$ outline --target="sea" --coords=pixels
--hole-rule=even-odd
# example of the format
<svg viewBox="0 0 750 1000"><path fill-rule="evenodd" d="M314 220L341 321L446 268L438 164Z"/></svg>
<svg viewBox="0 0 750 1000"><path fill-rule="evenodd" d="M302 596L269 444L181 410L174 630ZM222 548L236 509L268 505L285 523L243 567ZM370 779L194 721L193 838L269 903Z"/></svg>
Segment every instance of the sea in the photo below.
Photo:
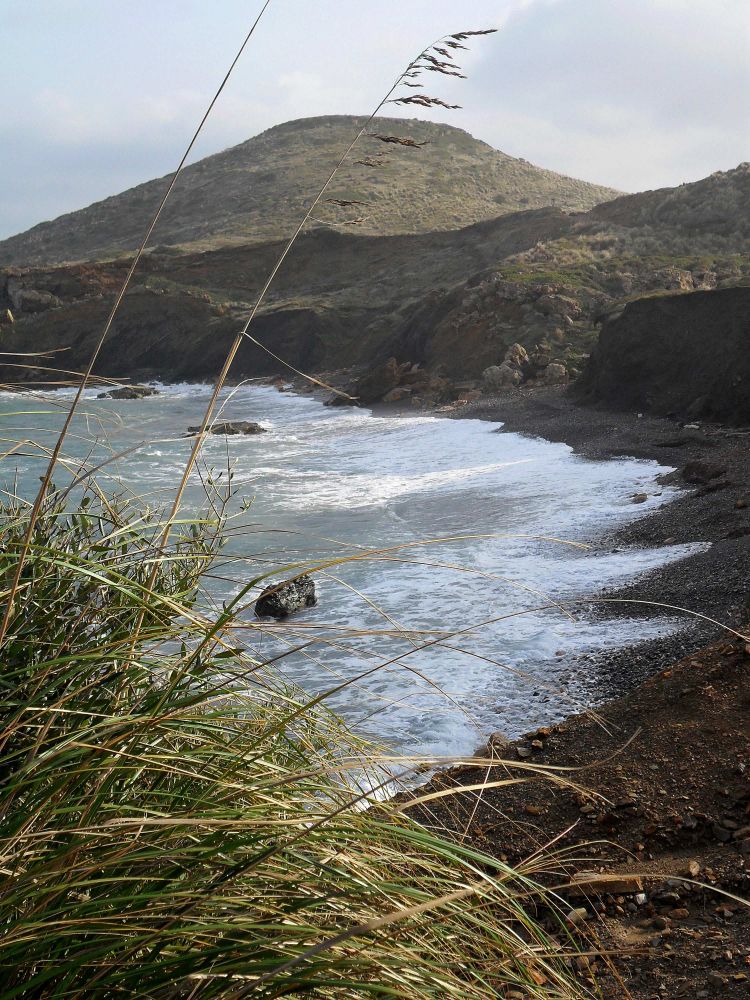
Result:
<svg viewBox="0 0 750 1000"><path fill-rule="evenodd" d="M613 678L602 665L605 652L683 628L686 622L669 613L611 616L596 596L694 550L683 545L644 549L615 547L611 538L617 529L672 499L675 490L657 481L669 468L650 461L627 459L592 461L575 454L569 446L503 430L500 424L478 419L444 419L438 415L380 416L358 408L326 408L318 399L253 383L224 389L217 419L258 421L267 431L255 436L209 437L186 495L183 515L199 515L207 509L206 480L225 486L231 473L229 541L205 581L207 602L219 608L251 581L263 578L254 589L313 568L319 603L291 619L284 628L248 617L258 627L242 632L255 656L343 716L352 727L409 756L448 757L469 754L494 731L512 737L597 704L611 694ZM88 390L70 434L56 482L61 485L82 459L102 466L96 477L102 486L159 509L169 503L191 447L186 428L200 422L211 388L203 384L156 385L160 395L133 401L95 398L106 386ZM0 417L5 452L20 439L52 445L73 392L0 394ZM4 488L31 498L44 467L36 450L22 447L5 456L0 470ZM631 502L639 492L649 495L644 504Z"/></svg>

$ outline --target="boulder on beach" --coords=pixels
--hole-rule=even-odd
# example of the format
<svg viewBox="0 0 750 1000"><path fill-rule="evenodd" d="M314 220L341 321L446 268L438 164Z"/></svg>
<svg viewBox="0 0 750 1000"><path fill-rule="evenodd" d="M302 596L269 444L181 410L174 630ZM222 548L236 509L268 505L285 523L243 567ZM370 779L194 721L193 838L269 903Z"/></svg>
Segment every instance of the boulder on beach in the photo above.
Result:
<svg viewBox="0 0 750 1000"><path fill-rule="evenodd" d="M316 587L313 579L307 573L293 579L272 584L263 590L255 605L255 612L258 617L272 617L278 619L285 618L294 613L305 608L314 606L317 602Z"/></svg>
<svg viewBox="0 0 750 1000"><path fill-rule="evenodd" d="M543 369L538 378L540 384L551 386L568 384L569 379L569 375L565 365L557 362L551 362Z"/></svg>
<svg viewBox="0 0 750 1000"><path fill-rule="evenodd" d="M225 421L215 423L206 428L206 432L212 434L228 436L237 435L254 435L266 432L266 429L256 422L250 421ZM188 435L196 435L200 432L201 426L188 426Z"/></svg>
<svg viewBox="0 0 750 1000"><path fill-rule="evenodd" d="M412 396L412 388L409 386L397 386L389 391L383 398L383 403L390 403L410 401Z"/></svg>
<svg viewBox="0 0 750 1000"><path fill-rule="evenodd" d="M136 385L132 386L124 386L98 394L97 398L102 399L119 399L132 400L159 395L159 391L152 387L148 386L143 386Z"/></svg>
<svg viewBox="0 0 750 1000"><path fill-rule="evenodd" d="M356 394L360 403L366 405L381 401L386 394L399 385L401 372L401 368L395 358L390 358L386 363L374 367L359 379L356 389Z"/></svg>
<svg viewBox="0 0 750 1000"><path fill-rule="evenodd" d="M499 391L519 385L522 380L521 370L504 361L500 366L496 365L490 366L483 371L482 376L483 389L488 392Z"/></svg>
<svg viewBox="0 0 750 1000"><path fill-rule="evenodd" d="M507 350L503 359L505 363L520 367L529 362L529 356L525 348L520 343L513 343Z"/></svg>

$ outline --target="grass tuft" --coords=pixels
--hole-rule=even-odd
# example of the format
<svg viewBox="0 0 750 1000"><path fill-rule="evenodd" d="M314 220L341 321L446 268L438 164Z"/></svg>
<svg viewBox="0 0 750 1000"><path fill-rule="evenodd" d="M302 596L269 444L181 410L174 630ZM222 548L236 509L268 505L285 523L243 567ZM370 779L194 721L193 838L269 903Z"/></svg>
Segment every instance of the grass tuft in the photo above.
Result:
<svg viewBox="0 0 750 1000"><path fill-rule="evenodd" d="M374 804L373 787L385 779L378 749L362 741L321 705L313 706L236 643L232 614L205 615L199 583L222 545L222 500L213 504L218 516L176 526L164 551L160 518L105 497L93 488L71 512L54 493L44 501L34 529L1 649L0 707L3 754L0 800L0 967L5 971L3 997L277 997L282 995L487 998L519 987L528 998L582 996L568 981L555 944L526 912L538 898L534 863L518 872L474 850L436 837L386 803ZM0 593L7 597L26 535L29 505L11 500L0 511Z"/></svg>

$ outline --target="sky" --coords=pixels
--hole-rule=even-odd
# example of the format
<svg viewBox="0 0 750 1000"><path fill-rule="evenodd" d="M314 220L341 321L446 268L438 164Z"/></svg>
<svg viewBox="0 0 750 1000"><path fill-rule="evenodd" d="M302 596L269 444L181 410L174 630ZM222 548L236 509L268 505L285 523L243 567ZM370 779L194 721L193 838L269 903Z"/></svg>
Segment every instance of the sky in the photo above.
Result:
<svg viewBox="0 0 750 1000"><path fill-rule="evenodd" d="M272 0L191 156L192 161L225 148L283 121L322 114L369 113L412 57L438 36L460 30L497 27L499 33L475 40L463 63L469 79L455 82L436 75L436 93L462 110L425 112L418 116L452 123L507 153L557 171L627 191L675 185L733 167L750 156L750 0L463 0ZM262 3L257 0L0 0L3 45L0 61L0 238L171 171L175 165ZM392 106L390 113L414 115Z"/></svg>

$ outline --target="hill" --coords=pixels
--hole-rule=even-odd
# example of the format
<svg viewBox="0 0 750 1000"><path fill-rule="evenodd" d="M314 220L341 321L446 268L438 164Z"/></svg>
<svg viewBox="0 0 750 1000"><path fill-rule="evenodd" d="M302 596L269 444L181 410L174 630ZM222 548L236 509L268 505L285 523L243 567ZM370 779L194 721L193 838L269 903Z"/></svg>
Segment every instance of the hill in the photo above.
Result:
<svg viewBox="0 0 750 1000"><path fill-rule="evenodd" d="M593 218L615 225L658 229L676 229L687 235L700 238L702 245L706 245L705 237L713 235L719 240L729 238L744 245L750 238L750 163L744 162L734 169L713 174L696 182L621 197L598 207L591 213Z"/></svg>
<svg viewBox="0 0 750 1000"><path fill-rule="evenodd" d="M327 197L357 203L349 206L322 203L311 226L351 229L370 235L386 235L456 229L500 215L547 206L582 212L619 193L613 190L566 177L505 154L450 125L378 117L368 131L383 136L409 136L422 146L411 148L367 136L362 139L340 171ZM291 233L309 201L364 120L351 116L329 116L291 121L187 167L175 188L151 243L195 249L212 249L222 245L275 240ZM0 264L39 264L112 258L136 248L170 178L161 177L0 242Z"/></svg>
<svg viewBox="0 0 750 1000"><path fill-rule="evenodd" d="M479 387L485 369L502 364L508 347L518 342L536 358L526 374L537 381L543 369L576 377L597 339L599 324L637 298L743 285L750 281L750 213L741 201L749 171L742 167L686 186L624 197L579 214L551 207L511 213L457 229L407 234L367 235L358 227L333 228L322 225L303 235L279 275L254 325L255 336L279 357L307 371L381 365L391 356L441 374L440 399L456 398L471 380ZM155 374L167 378L209 377L217 371L231 339L251 310L256 293L283 245L279 239L185 251L158 247L144 258L100 359L99 372L124 376ZM24 352L65 348L65 368L78 371L85 364L128 263L124 256L114 261L0 270L0 324L7 308L16 322L2 327L3 350ZM234 374L261 375L283 371L283 365L248 342L238 356ZM45 371L0 370L2 381L49 378ZM421 392L420 403L430 404L435 398Z"/></svg>

